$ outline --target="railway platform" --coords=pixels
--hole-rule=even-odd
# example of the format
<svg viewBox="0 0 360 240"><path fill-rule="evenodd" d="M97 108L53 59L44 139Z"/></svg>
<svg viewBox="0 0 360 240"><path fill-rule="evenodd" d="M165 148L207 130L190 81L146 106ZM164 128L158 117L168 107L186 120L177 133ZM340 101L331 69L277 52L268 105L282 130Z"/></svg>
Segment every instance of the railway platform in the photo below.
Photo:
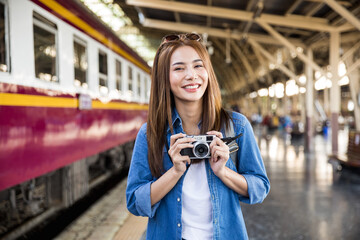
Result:
<svg viewBox="0 0 360 240"><path fill-rule="evenodd" d="M334 172L327 156L331 148L330 138L319 134L314 137L314 150L310 153L304 153L303 138L291 140L289 136L279 131L275 131L270 134L255 128L259 146L267 169L271 184L271 189L270 193L263 203L258 205L250 205L242 204L243 212L250 239L323 239L330 240L345 239L349 240L358 238L360 231L357 225L360 221L360 204L358 200L360 196L360 176L352 173ZM125 196L126 180L124 180L86 213L67 228L56 240L81 240L85 239L92 240L132 240L145 239L147 218L132 216L126 209ZM346 151L346 144L347 130L340 132L341 143L339 147L340 151Z"/></svg>
<svg viewBox="0 0 360 240"><path fill-rule="evenodd" d="M67 227L60 235L55 238L55 240L117 240L132 239L136 240L141 239L145 231L148 218L135 216L128 212L126 208L126 199L125 195L126 183L126 179L117 184L117 186L104 196L95 204L81 216Z"/></svg>

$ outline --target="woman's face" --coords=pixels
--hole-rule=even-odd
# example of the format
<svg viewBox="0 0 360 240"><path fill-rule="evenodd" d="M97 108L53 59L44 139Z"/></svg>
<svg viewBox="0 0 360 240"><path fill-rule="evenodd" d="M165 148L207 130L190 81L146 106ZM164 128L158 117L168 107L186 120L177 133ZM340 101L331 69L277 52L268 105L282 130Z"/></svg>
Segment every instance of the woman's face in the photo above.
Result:
<svg viewBox="0 0 360 240"><path fill-rule="evenodd" d="M198 54L195 49L189 46L183 46L176 49L173 53L170 60L170 80L171 90L174 96L176 103L181 102L197 102L201 100L206 89L208 84L208 73L204 66L203 62Z"/></svg>

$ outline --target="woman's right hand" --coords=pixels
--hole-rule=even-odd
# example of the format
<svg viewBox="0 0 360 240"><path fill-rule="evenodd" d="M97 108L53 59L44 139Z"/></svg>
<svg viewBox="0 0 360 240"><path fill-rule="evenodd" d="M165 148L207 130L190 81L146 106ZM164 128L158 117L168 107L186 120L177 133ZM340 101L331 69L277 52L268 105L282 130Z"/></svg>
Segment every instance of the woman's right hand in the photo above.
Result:
<svg viewBox="0 0 360 240"><path fill-rule="evenodd" d="M190 143L195 141L195 139L191 138L185 138L186 134L180 133L178 134L172 135L170 138L170 147L168 151L168 153L174 165L174 169L176 173L178 173L182 175L186 170L186 163L190 164L191 162L189 156L184 156L180 154L180 150L187 148L191 148L194 146Z"/></svg>

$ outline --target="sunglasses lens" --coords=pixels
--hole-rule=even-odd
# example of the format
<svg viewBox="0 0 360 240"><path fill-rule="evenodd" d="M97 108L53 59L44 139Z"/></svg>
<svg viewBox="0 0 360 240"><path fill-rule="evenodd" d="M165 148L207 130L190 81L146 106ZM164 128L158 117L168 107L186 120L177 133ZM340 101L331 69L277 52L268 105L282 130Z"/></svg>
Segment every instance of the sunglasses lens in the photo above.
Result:
<svg viewBox="0 0 360 240"><path fill-rule="evenodd" d="M190 40L194 40L199 41L201 39L200 35L193 33L189 34L188 35L187 33L186 38Z"/></svg>
<svg viewBox="0 0 360 240"><path fill-rule="evenodd" d="M174 41L179 39L179 36L177 35L168 35L164 37L164 39L166 42L170 41Z"/></svg>
<svg viewBox="0 0 360 240"><path fill-rule="evenodd" d="M196 41L201 41L201 36L197 34L193 33L189 33L191 34L182 34L178 35L174 34L168 35L164 37L163 36L162 43L164 43L174 41L176 41L182 39L186 39Z"/></svg>

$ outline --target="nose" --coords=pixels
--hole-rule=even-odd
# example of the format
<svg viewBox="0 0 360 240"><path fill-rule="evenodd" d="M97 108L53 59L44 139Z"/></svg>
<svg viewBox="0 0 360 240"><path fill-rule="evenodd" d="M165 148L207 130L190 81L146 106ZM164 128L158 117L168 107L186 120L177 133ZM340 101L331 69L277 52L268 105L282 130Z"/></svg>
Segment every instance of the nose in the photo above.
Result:
<svg viewBox="0 0 360 240"><path fill-rule="evenodd" d="M198 78L198 76L195 70L191 68L189 68L186 73L186 79L189 80L193 80Z"/></svg>

